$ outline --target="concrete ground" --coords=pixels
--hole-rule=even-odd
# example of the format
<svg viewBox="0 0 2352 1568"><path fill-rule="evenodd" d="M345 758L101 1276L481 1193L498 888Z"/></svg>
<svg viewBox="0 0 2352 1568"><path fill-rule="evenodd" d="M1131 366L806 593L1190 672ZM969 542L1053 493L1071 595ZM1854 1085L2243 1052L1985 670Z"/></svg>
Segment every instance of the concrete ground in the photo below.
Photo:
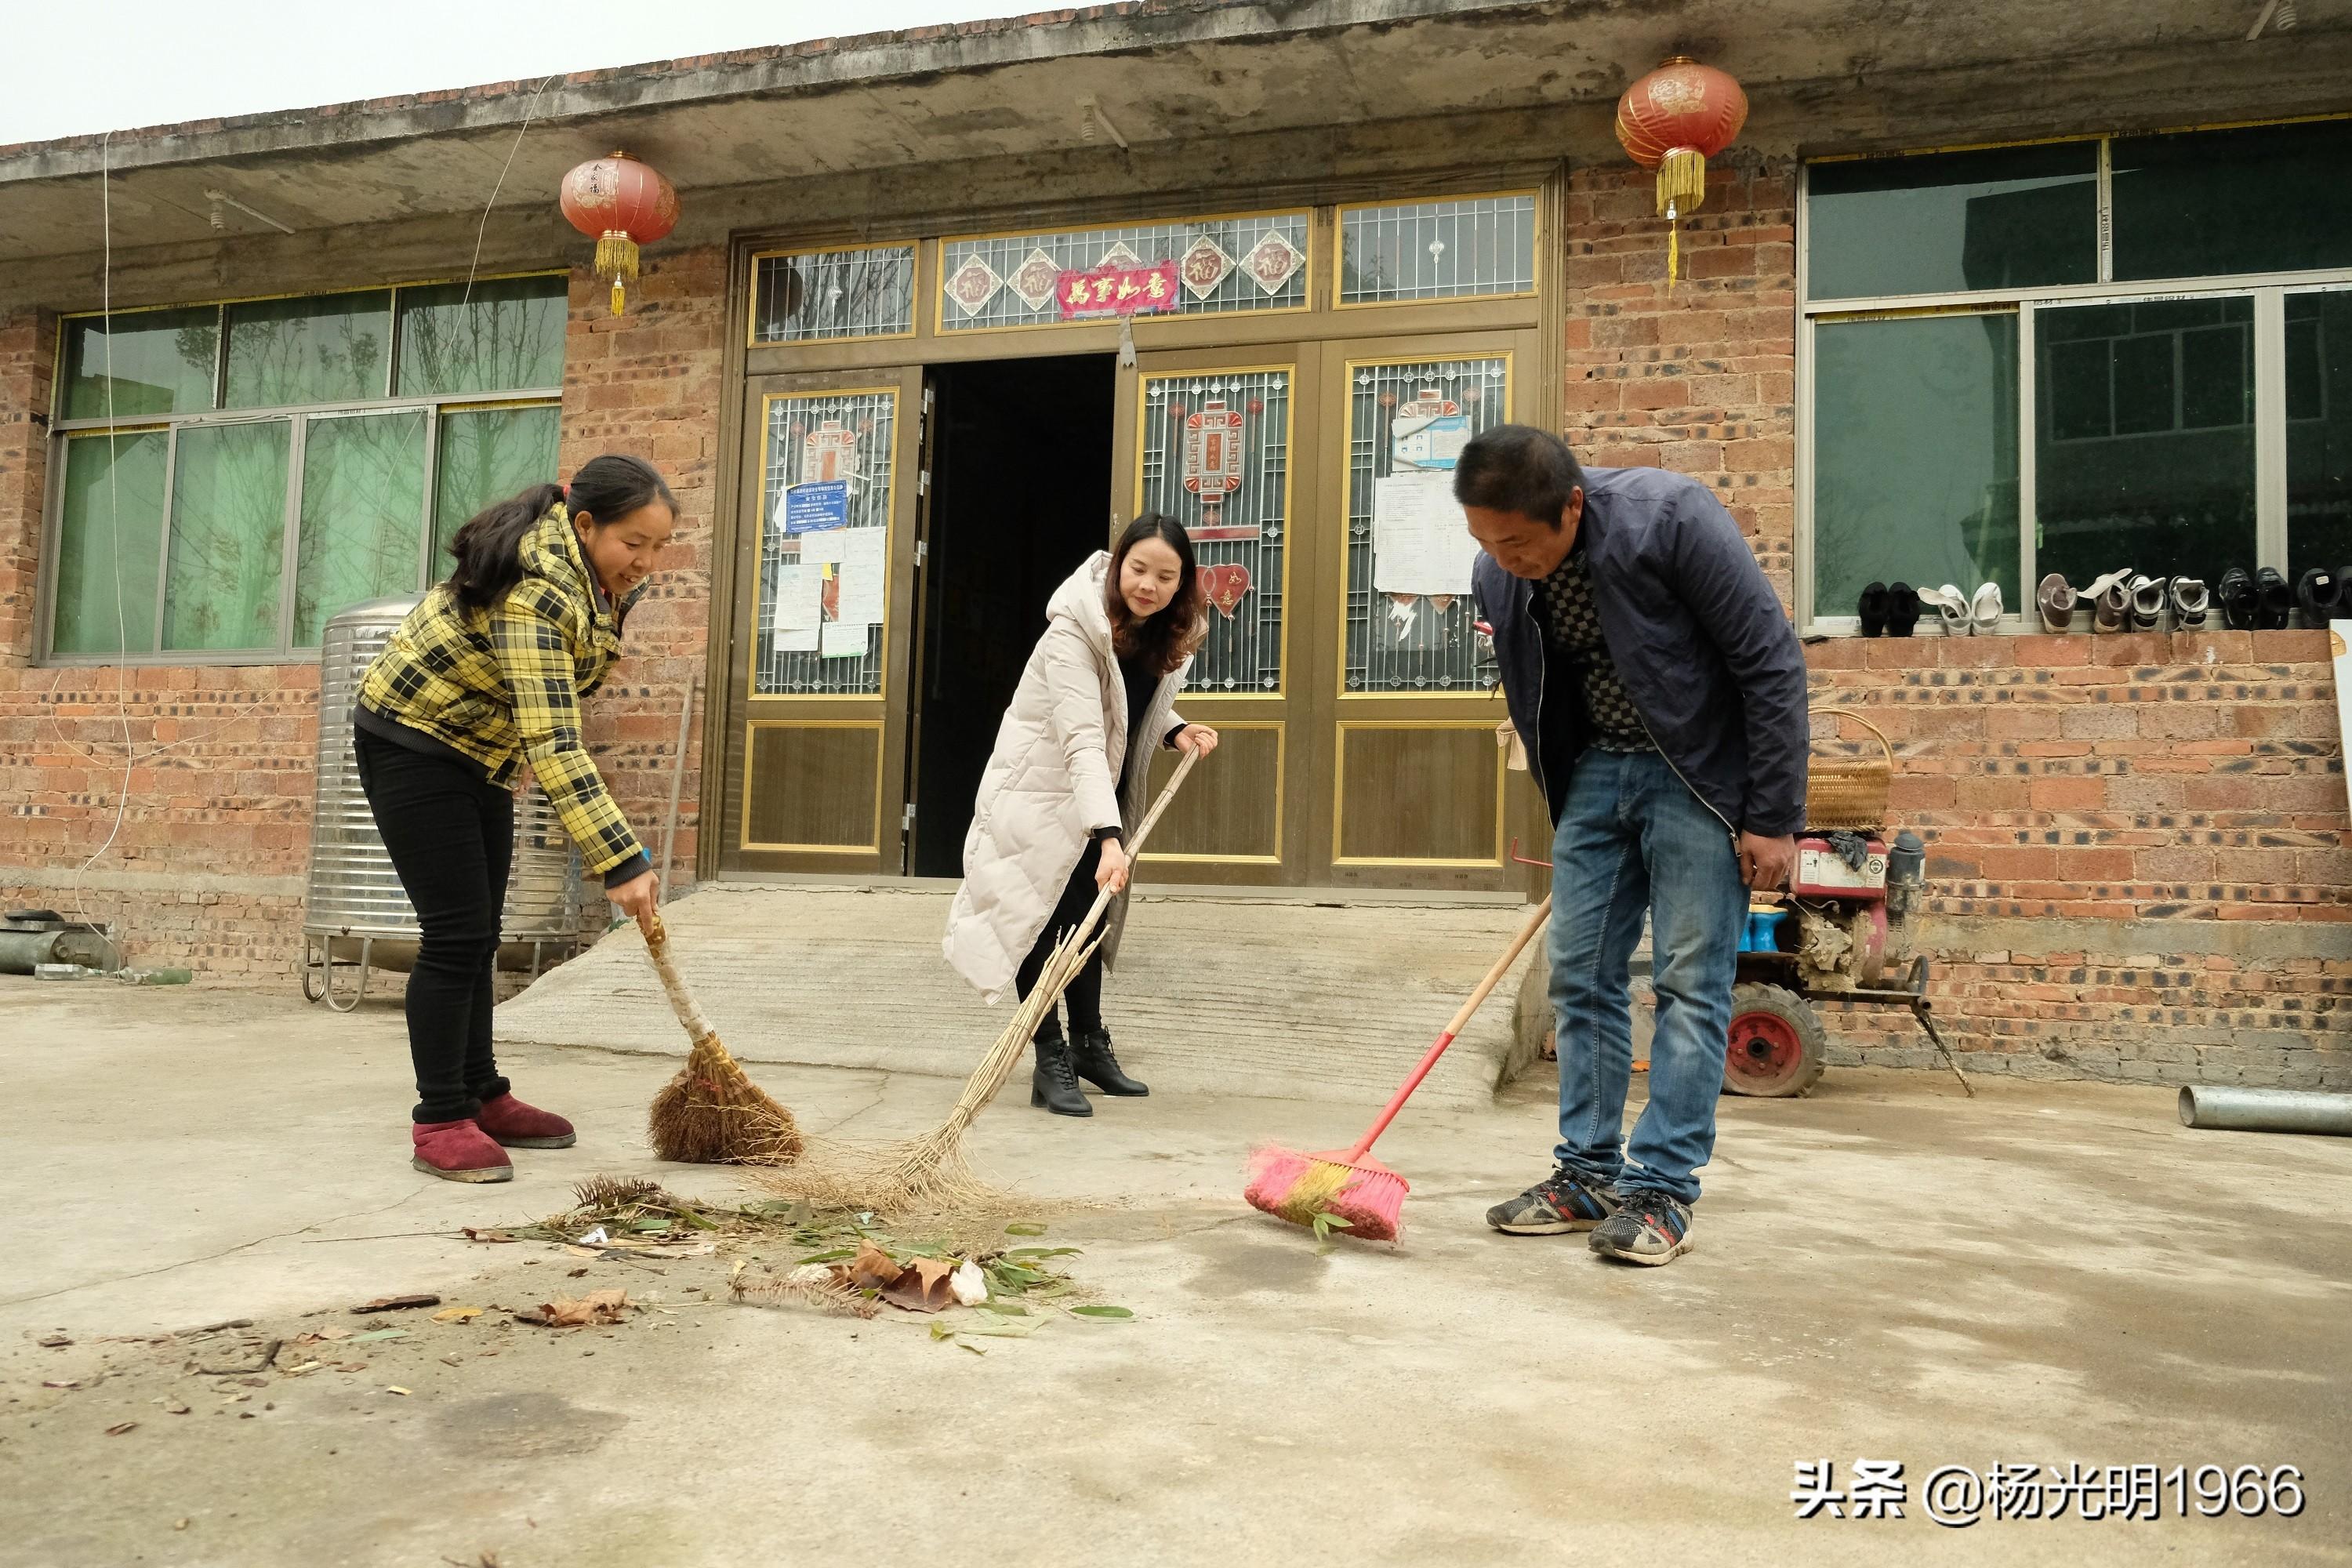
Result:
<svg viewBox="0 0 2352 1568"><path fill-rule="evenodd" d="M13 1225L0 1285L0 1564L585 1568L838 1563L1523 1565L1594 1555L1663 1563L2352 1563L2351 1142L2189 1131L2163 1089L1993 1081L1969 1101L1948 1076L1837 1069L1803 1101L1727 1101L1692 1255L1661 1271L1602 1264L1576 1238L1507 1239L1482 1227L1480 1211L1543 1170L1549 1139L1545 1086L1525 1080L1492 1108L1407 1112L1381 1152L1416 1182L1401 1245L1317 1244L1239 1204L1239 1163L1257 1139L1327 1147L1356 1131L1356 1108L1179 1095L1102 1105L1090 1123L1045 1118L1012 1091L973 1130L975 1158L1034 1194L1117 1200L1047 1221L1078 1281L1136 1321L1050 1321L1030 1338L935 1341L930 1320L894 1312L870 1323L724 1301L728 1258L586 1265L550 1245L474 1246L449 1232L555 1213L583 1174L646 1173L711 1199L755 1190L743 1173L656 1165L643 1146L642 1109L669 1063L603 1052L520 1047L507 1062L525 1093L581 1123L577 1150L519 1153L515 1183L468 1188L418 1176L405 1163L402 1026L389 1006L335 1020L289 997L0 980L0 1127ZM1931 1523L1917 1486L1937 1466L2300 1465L2307 1507L2294 1519L2176 1518L2168 1489L2160 1521ZM236 1364L253 1337L375 1325L349 1305L397 1291L505 1309L611 1284L652 1308L613 1328L551 1332L492 1311L463 1326L402 1317L404 1339L333 1346L324 1369L242 1381L185 1369ZM812 1126L878 1138L933 1123L954 1092L939 1078L773 1066L760 1076ZM1904 1519L1793 1519L1795 1462L1899 1459L1912 1486ZM137 1339L235 1318L254 1327L161 1344Z"/></svg>

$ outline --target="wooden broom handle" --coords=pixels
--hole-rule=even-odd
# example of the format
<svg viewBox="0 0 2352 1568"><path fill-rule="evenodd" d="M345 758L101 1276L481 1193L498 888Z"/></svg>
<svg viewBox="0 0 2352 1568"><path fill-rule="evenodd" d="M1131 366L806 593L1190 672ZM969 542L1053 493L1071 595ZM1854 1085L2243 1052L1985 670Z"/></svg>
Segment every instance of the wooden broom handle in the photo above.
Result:
<svg viewBox="0 0 2352 1568"><path fill-rule="evenodd" d="M1528 916L1507 949L1495 963L1433 1044L1347 1158L1350 1163L1362 1158L1496 987L1548 919L1553 900L1548 896Z"/></svg>
<svg viewBox="0 0 2352 1568"><path fill-rule="evenodd" d="M1197 750L1186 749L1171 778L1140 824L1124 847L1129 860L1129 881L1131 885L1135 862L1146 839L1175 795L1179 788L1202 754ZM1119 892L1108 889L1099 889L1089 913L1076 929L1078 942L1082 943Z"/></svg>
<svg viewBox="0 0 2352 1568"><path fill-rule="evenodd" d="M676 967L668 949L667 929L657 910L651 915L645 945L677 1018L696 1046L717 1034L692 996Z"/></svg>

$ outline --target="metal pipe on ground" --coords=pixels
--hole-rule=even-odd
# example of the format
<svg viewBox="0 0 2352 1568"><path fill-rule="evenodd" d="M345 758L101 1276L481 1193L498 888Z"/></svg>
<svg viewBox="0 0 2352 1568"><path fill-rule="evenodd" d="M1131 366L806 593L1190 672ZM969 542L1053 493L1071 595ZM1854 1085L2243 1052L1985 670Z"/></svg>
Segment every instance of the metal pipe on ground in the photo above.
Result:
<svg viewBox="0 0 2352 1568"><path fill-rule="evenodd" d="M2207 1086L2183 1086L2179 1094L2178 1111L2183 1125L2200 1129L2352 1135L2352 1094L2280 1089Z"/></svg>

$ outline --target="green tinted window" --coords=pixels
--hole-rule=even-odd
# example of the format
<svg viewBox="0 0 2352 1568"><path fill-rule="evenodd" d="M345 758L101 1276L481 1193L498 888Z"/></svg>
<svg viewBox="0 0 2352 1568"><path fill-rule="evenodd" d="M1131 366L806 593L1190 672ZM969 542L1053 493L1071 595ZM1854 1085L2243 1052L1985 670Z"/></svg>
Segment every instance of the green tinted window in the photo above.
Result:
<svg viewBox="0 0 2352 1568"><path fill-rule="evenodd" d="M276 407L383 399L385 395L391 315L389 291L257 301L228 307L226 398L227 407Z"/></svg>
<svg viewBox="0 0 2352 1568"><path fill-rule="evenodd" d="M482 509L533 486L555 481L561 408L551 404L520 407L455 410L443 416L436 479L434 556L427 576L436 582L447 574L449 542L462 525Z"/></svg>
<svg viewBox="0 0 2352 1568"><path fill-rule="evenodd" d="M100 434L73 437L65 445L61 522L54 591L53 651L59 654L145 653L155 647L155 606L169 432L156 430L111 436Z"/></svg>
<svg viewBox="0 0 2352 1568"><path fill-rule="evenodd" d="M2179 135L2119 139L2111 143L2114 277L2129 280L2224 275L2352 266L2352 209L2338 195L2352 155L2352 121L2327 121Z"/></svg>
<svg viewBox="0 0 2352 1568"><path fill-rule="evenodd" d="M562 384L568 279L554 276L502 279L463 285L405 289L400 294L400 356L398 388L402 396L557 388Z"/></svg>
<svg viewBox="0 0 2352 1568"><path fill-rule="evenodd" d="M167 650L234 650L278 647L290 421L269 421L185 428L179 435L174 464L163 646Z"/></svg>
<svg viewBox="0 0 2352 1568"><path fill-rule="evenodd" d="M2090 282L2096 279L2096 144L2088 142L1979 152L1814 164L1807 171L1807 289L1813 300L2022 288Z"/></svg>
<svg viewBox="0 0 2352 1568"><path fill-rule="evenodd" d="M219 314L215 307L121 313L107 318L78 318L67 322L65 385L61 416L70 419L121 417L203 411L213 406ZM107 396L111 375L111 414Z"/></svg>
<svg viewBox="0 0 2352 1568"><path fill-rule="evenodd" d="M297 559L295 624L290 641L296 647L316 647L327 618L353 603L417 589L424 504L426 410L414 409L380 414L308 419L305 428Z"/></svg>
<svg viewBox="0 0 2352 1568"><path fill-rule="evenodd" d="M1816 613L1824 616L1854 616L1862 589L1874 581L1918 586L2000 584L2009 604L2018 604L2017 319L2009 313L1825 323L1816 329L1813 511Z"/></svg>
<svg viewBox="0 0 2352 1568"><path fill-rule="evenodd" d="M2289 295L2285 301L2288 545L2293 575L2315 565L2336 571L2352 563L2352 291Z"/></svg>
<svg viewBox="0 0 2352 1568"><path fill-rule="evenodd" d="M2063 573L2075 584L2126 565L2150 575L2186 574L2215 584L2228 565L2254 565L2255 500L2252 299L2240 296L2209 300L2042 309L2036 315L2037 369L2036 508L2041 570Z"/></svg>

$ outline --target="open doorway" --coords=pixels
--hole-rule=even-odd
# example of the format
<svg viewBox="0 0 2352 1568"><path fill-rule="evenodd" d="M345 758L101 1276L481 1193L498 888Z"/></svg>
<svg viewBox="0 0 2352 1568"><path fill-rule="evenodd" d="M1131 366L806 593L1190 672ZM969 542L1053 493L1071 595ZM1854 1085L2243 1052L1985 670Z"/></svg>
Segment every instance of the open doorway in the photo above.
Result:
<svg viewBox="0 0 2352 1568"><path fill-rule="evenodd" d="M935 367L928 562L923 572L923 663L916 748L912 870L918 877L958 877L977 789L1001 721L1045 623L1049 596L1079 563L1108 542L1112 477L1116 361L1101 355L981 363Z"/></svg>

